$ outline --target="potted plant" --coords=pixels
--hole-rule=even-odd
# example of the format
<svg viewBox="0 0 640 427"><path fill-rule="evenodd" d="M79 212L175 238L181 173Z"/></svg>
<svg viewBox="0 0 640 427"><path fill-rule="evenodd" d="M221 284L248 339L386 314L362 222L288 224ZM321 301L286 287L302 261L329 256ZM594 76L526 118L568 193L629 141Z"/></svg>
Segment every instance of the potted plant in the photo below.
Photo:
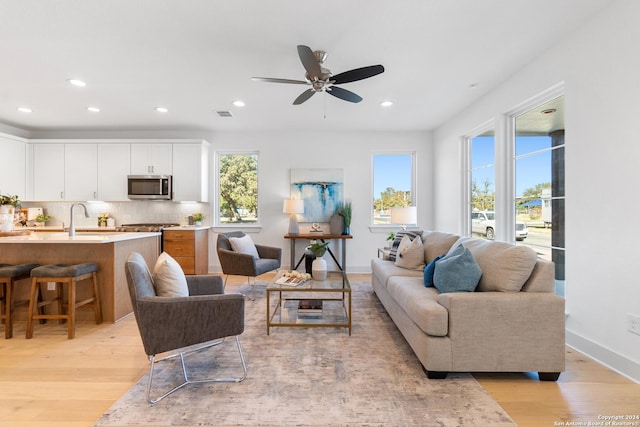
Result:
<svg viewBox="0 0 640 427"><path fill-rule="evenodd" d="M339 215L343 217L344 222L344 226L342 234L345 235L350 235L350 227L352 216L352 206L350 201L346 201L346 202L338 207L337 212Z"/></svg>
<svg viewBox="0 0 640 427"><path fill-rule="evenodd" d="M98 226L101 227L105 227L107 226L107 222L110 217L110 213L106 212L107 213L101 213L99 217L98 218Z"/></svg>
<svg viewBox="0 0 640 427"><path fill-rule="evenodd" d="M48 215L42 214L38 214L36 217L35 221L35 225L38 226L43 226L52 218Z"/></svg>
<svg viewBox="0 0 640 427"><path fill-rule="evenodd" d="M191 216L193 217L194 224L199 226L202 225L202 221L203 221L205 217L204 213L198 212L199 213L195 213Z"/></svg>
<svg viewBox="0 0 640 427"><path fill-rule="evenodd" d="M393 242L395 239L395 234L394 232L390 232L386 239L387 242L385 247L388 248L390 248L391 247Z"/></svg>
<svg viewBox="0 0 640 427"><path fill-rule="evenodd" d="M313 253L316 258L313 260L312 267L312 275L314 280L322 281L326 279L327 271L327 265L326 261L322 258L326 252L329 242L324 242L324 243L316 241L309 246L309 250Z"/></svg>
<svg viewBox="0 0 640 427"><path fill-rule="evenodd" d="M20 201L18 195L8 195L0 195L0 213L8 213L13 214L16 207L20 206Z"/></svg>

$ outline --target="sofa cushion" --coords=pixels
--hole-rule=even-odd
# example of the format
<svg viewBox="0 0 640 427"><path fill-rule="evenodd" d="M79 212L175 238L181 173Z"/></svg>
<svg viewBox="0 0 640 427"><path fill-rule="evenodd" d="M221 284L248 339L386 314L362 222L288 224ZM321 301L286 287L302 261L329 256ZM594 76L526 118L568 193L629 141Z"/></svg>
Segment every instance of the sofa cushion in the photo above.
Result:
<svg viewBox="0 0 640 427"><path fill-rule="evenodd" d="M446 336L448 332L448 310L437 302L439 292L433 287L428 288L424 287L422 279L419 277L395 276L388 279L387 290L396 303L400 306L416 325L425 333L432 336Z"/></svg>
<svg viewBox="0 0 640 427"><path fill-rule="evenodd" d="M400 267L413 270L423 270L425 265L424 260L424 251L421 238L419 236L412 239L411 241L410 237L405 235L402 240L398 248L395 264Z"/></svg>
<svg viewBox="0 0 640 427"><path fill-rule="evenodd" d="M409 270L396 266L395 263L388 260L384 260L379 258L372 258L371 265L372 275L376 277L380 283L386 287L389 277L400 276L417 277L421 279L423 276L423 272L418 270Z"/></svg>
<svg viewBox="0 0 640 427"><path fill-rule="evenodd" d="M423 232L422 230L401 230L396 233L395 237L390 250L389 255L389 260L395 262L398 248L402 239L406 234L409 238L413 240L416 236L421 236Z"/></svg>
<svg viewBox="0 0 640 427"><path fill-rule="evenodd" d="M473 292L475 289L483 273L469 250L462 245L458 245L457 247L443 258L436 263L434 274L434 285L441 293L460 292Z"/></svg>
<svg viewBox="0 0 640 427"><path fill-rule="evenodd" d="M447 233L434 231L423 231L422 238L424 249L424 257L425 263L429 263L436 257L447 253L453 245L460 237L456 235Z"/></svg>
<svg viewBox="0 0 640 427"><path fill-rule="evenodd" d="M480 239L468 239L462 243L470 250L482 270L482 276L476 290L481 291L519 292L531 274L536 263L537 255L535 251L528 247L495 241L488 241Z"/></svg>
<svg viewBox="0 0 640 427"><path fill-rule="evenodd" d="M423 274L424 283L425 287L434 286L433 277L434 275L436 262L445 257L445 253L433 259L424 269Z"/></svg>

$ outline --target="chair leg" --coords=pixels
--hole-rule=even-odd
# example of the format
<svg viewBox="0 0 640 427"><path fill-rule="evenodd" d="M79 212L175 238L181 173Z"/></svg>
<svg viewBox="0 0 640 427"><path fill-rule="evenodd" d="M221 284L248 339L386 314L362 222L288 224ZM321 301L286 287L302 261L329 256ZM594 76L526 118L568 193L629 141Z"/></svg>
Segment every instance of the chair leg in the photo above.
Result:
<svg viewBox="0 0 640 427"><path fill-rule="evenodd" d="M32 280L32 284L31 288L28 313L27 318L27 326L25 336L26 339L31 339L33 336L33 317L34 313L37 308L38 304L39 284L35 276Z"/></svg>
<svg viewBox="0 0 640 427"><path fill-rule="evenodd" d="M210 378L199 380L190 380L185 361L185 355L211 347L221 344L223 342L218 340L204 345L196 349L186 352L182 352L171 357L179 356L181 361L181 365L184 381L178 385L156 398L151 398L152 383L155 363L169 358L166 358L157 361L155 355L149 356L150 366L149 377L146 389L146 398L149 403L154 404L158 402L181 388L189 384L193 384L213 382L242 382L247 376L247 369L245 360L239 338L239 336L235 336L236 343L243 370L242 376L238 377L230 377Z"/></svg>
<svg viewBox="0 0 640 427"><path fill-rule="evenodd" d="M91 277L92 284L94 296L94 299L93 303L95 315L95 320L96 324L101 324L102 322L101 306L100 305L99 291L97 283L97 276L95 272L94 272Z"/></svg>
<svg viewBox="0 0 640 427"><path fill-rule="evenodd" d="M228 274L226 275L225 276L225 281L224 279L223 289L227 288L226 287L227 280L229 276Z"/></svg>

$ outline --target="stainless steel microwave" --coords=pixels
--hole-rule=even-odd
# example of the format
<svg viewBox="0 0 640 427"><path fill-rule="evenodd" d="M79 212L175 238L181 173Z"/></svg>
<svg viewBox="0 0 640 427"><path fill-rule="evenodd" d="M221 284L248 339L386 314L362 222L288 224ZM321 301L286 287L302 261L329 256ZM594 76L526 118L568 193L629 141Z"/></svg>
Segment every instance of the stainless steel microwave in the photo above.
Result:
<svg viewBox="0 0 640 427"><path fill-rule="evenodd" d="M128 175L128 198L138 200L172 200L172 175Z"/></svg>

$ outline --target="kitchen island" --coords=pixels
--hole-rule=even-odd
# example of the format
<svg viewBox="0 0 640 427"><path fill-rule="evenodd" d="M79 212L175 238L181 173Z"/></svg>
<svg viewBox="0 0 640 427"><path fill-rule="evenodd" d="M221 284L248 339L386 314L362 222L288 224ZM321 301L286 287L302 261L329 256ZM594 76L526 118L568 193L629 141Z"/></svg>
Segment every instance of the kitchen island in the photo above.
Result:
<svg viewBox="0 0 640 427"><path fill-rule="evenodd" d="M32 263L45 264L75 264L91 262L96 263L99 269L97 276L103 320L113 323L132 313L132 310L124 268L126 259L131 251L140 252L152 269L160 252L161 242L161 232L138 233L114 232L80 233L73 237L64 232L38 232L23 236L0 237L0 262L12 264ZM28 299L31 282L27 279L16 285L15 301ZM78 319L93 320L93 311L78 310ZM78 286L78 300L89 296L88 287ZM26 309L16 310L16 320L26 320Z"/></svg>

